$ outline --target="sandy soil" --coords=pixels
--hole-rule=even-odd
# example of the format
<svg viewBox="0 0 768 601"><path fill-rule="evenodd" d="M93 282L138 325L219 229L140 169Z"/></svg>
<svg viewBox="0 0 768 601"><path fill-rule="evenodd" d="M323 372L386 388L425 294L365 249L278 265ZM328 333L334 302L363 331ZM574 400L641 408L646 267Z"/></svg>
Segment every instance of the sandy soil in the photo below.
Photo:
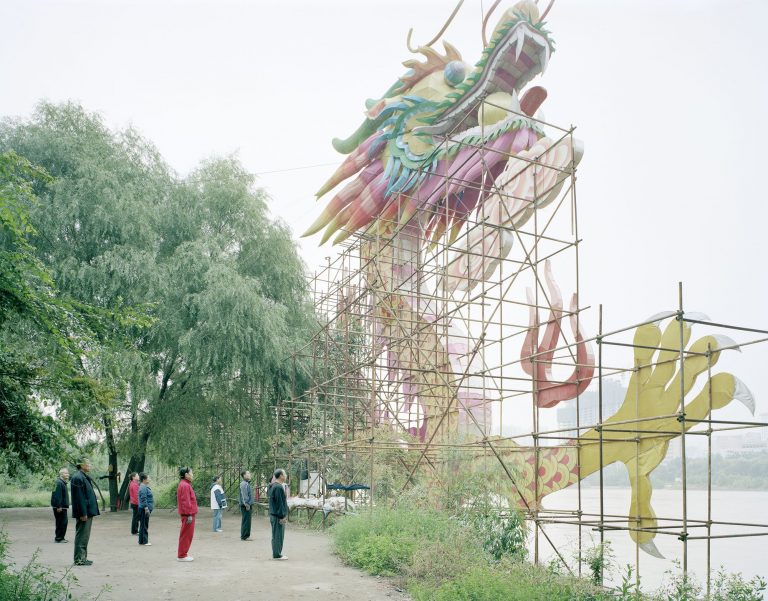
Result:
<svg viewBox="0 0 768 601"><path fill-rule="evenodd" d="M331 537L288 524L284 550L290 560L281 562L271 560L269 523L265 517L253 517L252 542L239 541L239 514L229 512L224 516L222 533L211 532L210 510L202 509L190 553L196 560L189 563L176 562L179 523L176 514L166 510L156 510L152 515L149 547L140 547L135 536L130 535L130 516L125 512L104 514L94 520L88 555L94 565L72 567L74 532L74 521L70 518L67 543L56 544L53 540L54 525L51 511L46 509L0 509L0 525L11 538L11 557L18 564L27 561L37 549L42 563L62 573L71 568L80 580L75 595L96 594L107 584L112 588L99 598L103 601L155 601L198 600L222 601L281 600L312 600L401 601L409 598L395 589L388 581L369 576L343 565L331 551Z"/></svg>

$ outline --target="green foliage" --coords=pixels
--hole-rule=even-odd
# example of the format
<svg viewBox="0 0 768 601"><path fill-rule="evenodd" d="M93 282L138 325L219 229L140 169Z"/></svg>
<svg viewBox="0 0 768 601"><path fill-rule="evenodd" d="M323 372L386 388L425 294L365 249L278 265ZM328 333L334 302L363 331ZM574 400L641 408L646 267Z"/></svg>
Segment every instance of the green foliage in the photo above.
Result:
<svg viewBox="0 0 768 601"><path fill-rule="evenodd" d="M8 539L6 534L0 531L0 599L5 599L17 601L68 601L74 599L71 589L77 581L76 577L68 571L62 576L57 575L53 570L42 565L38 560L38 553L34 554L28 563L18 570L13 570L13 565L8 558Z"/></svg>
<svg viewBox="0 0 768 601"><path fill-rule="evenodd" d="M474 568L434 589L417 585L412 589L415 601L588 601L607 600L612 598L609 593L603 592L580 580L554 575L547 570L524 563L505 563L501 565Z"/></svg>
<svg viewBox="0 0 768 601"><path fill-rule="evenodd" d="M665 581L656 594L656 598L660 600L663 599L669 601L696 601L701 597L702 589L692 574L684 575L680 569L679 561L674 560L675 569L670 569L665 572Z"/></svg>
<svg viewBox="0 0 768 601"><path fill-rule="evenodd" d="M439 540L429 540L421 542L413 554L409 563L403 566L402 572L410 588L416 586L423 587L438 588L447 581L458 577L474 569L488 565L488 557L480 543L467 528L456 528L450 527Z"/></svg>
<svg viewBox="0 0 768 601"><path fill-rule="evenodd" d="M659 591L651 594L642 593L636 585L632 568L628 565L617 588L608 589L598 585L601 572L613 571L613 554L609 545L597 545L585 554L585 562L593 578L576 578L565 573L559 564L537 567L524 560L524 554L516 550L499 554L488 548L481 522L450 517L447 513L433 509L400 505L399 509L375 508L374 512L342 517L331 529L337 553L349 564L373 574L401 577L416 601L607 601L611 600L666 601L690 601L701 599L701 587L691 578L685 578L671 570ZM746 581L739 575L728 575L721 571L713 583L711 601L756 601L761 598L767 584L759 577ZM516 549L521 539L516 534L511 549Z"/></svg>
<svg viewBox="0 0 768 601"><path fill-rule="evenodd" d="M48 462L64 452L70 437L60 423L41 410L41 404L51 399L80 399L92 397L96 383L78 372L77 360L92 339L92 327L96 320L87 307L73 302L59 294L49 271L35 254L35 249L30 240L36 233L29 214L40 204L34 191L50 184L50 178L46 173L12 151L0 153L0 432L0 469L12 473L27 467L43 469Z"/></svg>
<svg viewBox="0 0 768 601"><path fill-rule="evenodd" d="M603 585L605 573L609 573L613 570L615 561L615 556L609 540L585 550L582 557L582 562L588 569L591 580L595 585Z"/></svg>
<svg viewBox="0 0 768 601"><path fill-rule="evenodd" d="M50 507L50 492L43 491L15 490L4 489L0 491L0 508L33 507Z"/></svg>
<svg viewBox="0 0 768 601"><path fill-rule="evenodd" d="M767 584L765 579L757 576L749 580L745 580L740 573L736 574L728 574L721 568L717 573L712 583L712 588L709 601L761 601L764 597L763 593L766 591Z"/></svg>
<svg viewBox="0 0 768 601"><path fill-rule="evenodd" d="M29 185L41 202L30 206L27 223L11 212L14 223L27 224L37 263L43 262L62 292L74 303L92 306L103 319L81 367L83 393L69 402L54 398L61 415L77 425L104 432L111 455L126 451L132 455L131 470L143 465L148 443L165 462L183 464L208 461L226 449L227 454L247 462L264 452L275 427L269 410L274 401L305 385L306 369L289 370L284 358L307 337L313 319L304 277L304 270L288 227L269 218L265 194L237 161L230 157L207 161L186 178L179 178L169 169L154 146L133 130L111 131L99 116L73 104L41 104L28 121L7 121L0 126L0 152L9 148L45 169L54 179ZM223 430L229 434L224 448L219 439Z"/></svg>
<svg viewBox="0 0 768 601"><path fill-rule="evenodd" d="M177 496L178 480L164 485L158 488L154 486L153 491L155 501L155 505L159 508L171 508L176 507L177 501Z"/></svg>
<svg viewBox="0 0 768 601"><path fill-rule="evenodd" d="M457 533L462 531L461 526L454 520L438 512L432 511L413 511L378 508L372 513L366 513L354 516L349 516L334 526L332 531L334 536L337 552L349 563L372 574L393 575L401 573L405 565L410 563L416 550L427 543L436 541L455 540Z"/></svg>
<svg viewBox="0 0 768 601"><path fill-rule="evenodd" d="M634 576L634 571L631 565L627 564L621 575L621 580L620 584L616 586L613 592L617 601L633 601L639 598L641 598L639 585Z"/></svg>
<svg viewBox="0 0 768 601"><path fill-rule="evenodd" d="M481 542L483 548L496 562L504 557L515 557L522 560L527 556L525 523L521 515L516 511L500 513L494 512L464 511L460 518L461 522L466 525Z"/></svg>

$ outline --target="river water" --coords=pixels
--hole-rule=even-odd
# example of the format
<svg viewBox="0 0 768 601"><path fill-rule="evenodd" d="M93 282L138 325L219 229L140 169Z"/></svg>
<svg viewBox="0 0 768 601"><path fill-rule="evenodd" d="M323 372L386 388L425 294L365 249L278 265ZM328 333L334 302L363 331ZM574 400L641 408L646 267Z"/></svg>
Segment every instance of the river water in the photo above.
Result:
<svg viewBox="0 0 768 601"><path fill-rule="evenodd" d="M758 575L768 578L768 536L752 536L748 537L713 539L711 543L711 557L712 575L721 565L729 572L740 572L747 578ZM712 519L739 523L768 523L768 491L744 491L712 490ZM640 551L639 556L641 583L644 590L654 590L662 583L666 571L674 568L673 560L683 560L683 544L676 536L657 534L654 542L665 559L658 559ZM547 524L543 528L553 543L572 567L576 565L578 546L578 527L574 525ZM682 490L660 489L653 492L653 506L657 517L674 518L682 516ZM615 553L617 565L635 564L636 548L627 531L607 531L605 535ZM688 540L688 568L700 582L704 581L707 568L707 540ZM604 492L605 514L626 515L629 511L631 493L630 488L606 488ZM551 495L544 500L544 507L549 510L574 510L578 508L578 491L573 487ZM703 490L688 490L687 498L688 519L707 520L707 492ZM582 487L582 512L599 514L599 489ZM731 526L712 526L712 535L743 534L754 532L768 533L768 528ZM599 543L599 532L589 527L582 527L582 537L584 549ZM539 541L539 560L546 561L555 556L552 545L541 535ZM689 526L689 536L701 536L706 534L706 528ZM681 525L671 525L667 530L680 532ZM617 575L608 575L612 584L617 581Z"/></svg>

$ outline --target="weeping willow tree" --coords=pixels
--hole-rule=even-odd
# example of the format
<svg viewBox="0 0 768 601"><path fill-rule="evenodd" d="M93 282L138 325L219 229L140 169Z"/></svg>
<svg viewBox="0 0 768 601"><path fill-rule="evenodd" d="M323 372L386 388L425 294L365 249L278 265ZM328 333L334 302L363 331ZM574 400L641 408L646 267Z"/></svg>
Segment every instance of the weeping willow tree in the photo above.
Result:
<svg viewBox="0 0 768 601"><path fill-rule="evenodd" d="M152 144L133 130L111 131L98 116L73 103L59 105L41 103L28 121L5 121L0 128L0 149L12 149L48 171L54 180L39 192L45 208L31 211L38 257L50 269L60 288L73 298L116 313L129 308L151 314L151 324L129 330L130 344L116 344L107 334L82 364L82 370L115 392L102 408L84 407L64 414L75 423L97 423L108 451L111 474L117 473L119 452L130 457L124 472L142 471L149 451L167 463L250 462L266 451L272 425L270 406L304 384L290 369L285 357L307 337L313 320L302 265L288 227L268 216L266 193L255 186L254 178L232 157L209 160L184 179L173 173ZM118 494L116 478L110 478L112 505L127 494L127 479Z"/></svg>

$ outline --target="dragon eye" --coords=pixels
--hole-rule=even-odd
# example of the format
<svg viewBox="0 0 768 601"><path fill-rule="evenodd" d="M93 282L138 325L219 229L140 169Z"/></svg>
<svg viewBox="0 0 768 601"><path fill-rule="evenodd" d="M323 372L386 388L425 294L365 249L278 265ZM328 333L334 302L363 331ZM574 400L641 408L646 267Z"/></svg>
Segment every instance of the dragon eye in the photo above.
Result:
<svg viewBox="0 0 768 601"><path fill-rule="evenodd" d="M456 87L464 81L467 73L467 65L461 61L451 61L445 66L444 75L445 82L452 87Z"/></svg>

